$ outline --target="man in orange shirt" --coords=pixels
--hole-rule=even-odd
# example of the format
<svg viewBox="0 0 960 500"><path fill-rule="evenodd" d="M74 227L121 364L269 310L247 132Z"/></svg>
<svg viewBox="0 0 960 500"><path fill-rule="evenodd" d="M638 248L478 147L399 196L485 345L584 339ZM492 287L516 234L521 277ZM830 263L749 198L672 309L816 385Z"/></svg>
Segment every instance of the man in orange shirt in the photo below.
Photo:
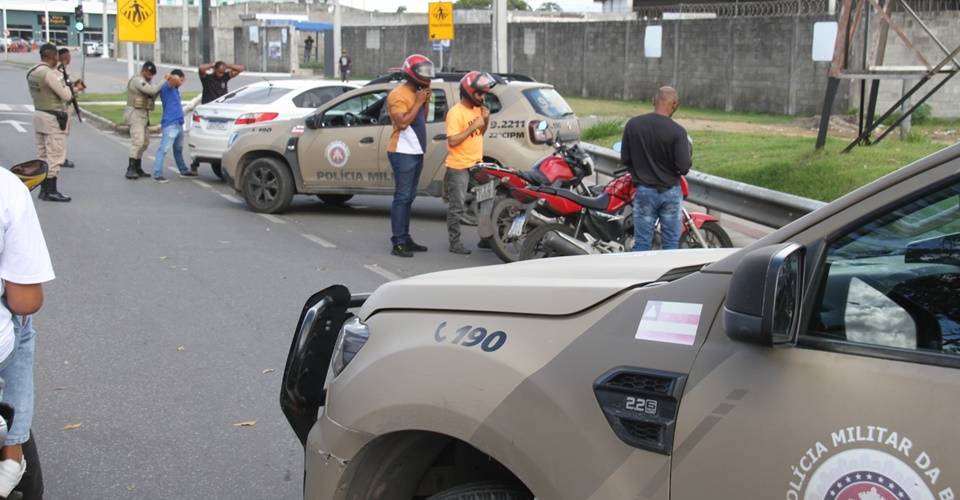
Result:
<svg viewBox="0 0 960 500"><path fill-rule="evenodd" d="M448 204L447 221L449 241L449 251L456 254L467 255L471 253L463 244L461 240L460 220L463 213L469 182L469 168L483 160L483 138L489 122L490 110L484 106L484 96L495 86L495 81L490 74L472 70L462 78L460 84L460 102L451 108L446 114L446 128L448 147L448 152L444 182Z"/></svg>
<svg viewBox="0 0 960 500"><path fill-rule="evenodd" d="M401 257L412 257L414 252L425 252L428 248L414 242L409 233L412 204L416 196L426 148L426 119L431 96L430 83L435 75L433 63L424 56L415 54L406 58L402 68L406 81L391 91L387 98L387 108L393 127L393 131L387 148L388 158L392 168L395 184L395 191L391 209L392 248L391 254Z"/></svg>

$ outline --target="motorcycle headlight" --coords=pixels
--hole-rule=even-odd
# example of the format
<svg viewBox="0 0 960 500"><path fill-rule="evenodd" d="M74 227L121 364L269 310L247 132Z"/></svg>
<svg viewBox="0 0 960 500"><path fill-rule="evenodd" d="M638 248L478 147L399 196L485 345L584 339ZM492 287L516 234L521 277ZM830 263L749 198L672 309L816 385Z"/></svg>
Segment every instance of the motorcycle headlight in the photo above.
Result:
<svg viewBox="0 0 960 500"><path fill-rule="evenodd" d="M369 338L369 327L357 317L352 317L345 322L340 332L334 348L333 357L333 363L332 367L334 376L338 376L354 358L366 343Z"/></svg>

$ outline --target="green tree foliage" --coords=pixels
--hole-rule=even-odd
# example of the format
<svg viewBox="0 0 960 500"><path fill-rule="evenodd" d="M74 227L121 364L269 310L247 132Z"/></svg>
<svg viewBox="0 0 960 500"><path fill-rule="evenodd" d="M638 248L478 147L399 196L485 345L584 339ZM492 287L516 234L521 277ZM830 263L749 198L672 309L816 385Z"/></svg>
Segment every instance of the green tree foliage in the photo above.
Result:
<svg viewBox="0 0 960 500"><path fill-rule="evenodd" d="M561 6L555 2L545 2L537 8L537 11L544 12L560 13L564 11Z"/></svg>
<svg viewBox="0 0 960 500"><path fill-rule="evenodd" d="M486 10L492 8L492 0L457 0L454 5L457 9L471 9ZM508 0L508 10L517 10L528 11L532 10L525 0Z"/></svg>

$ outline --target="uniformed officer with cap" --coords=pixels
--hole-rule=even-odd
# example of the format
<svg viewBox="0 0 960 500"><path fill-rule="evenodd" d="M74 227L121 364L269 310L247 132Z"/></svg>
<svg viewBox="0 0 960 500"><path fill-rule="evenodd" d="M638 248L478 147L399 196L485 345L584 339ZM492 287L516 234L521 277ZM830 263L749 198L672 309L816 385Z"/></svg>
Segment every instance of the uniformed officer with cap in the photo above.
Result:
<svg viewBox="0 0 960 500"><path fill-rule="evenodd" d="M29 89L34 106L34 126L39 158L47 163L49 168L47 177L41 185L40 199L48 201L69 202L71 198L59 192L57 186L60 169L65 160L66 155L65 151L69 116L67 112L67 105L72 99L72 92L65 82L62 73L56 69L58 62L58 52L56 46L51 44L44 44L39 48L42 63L28 70L27 77ZM74 91L79 92L85 88L81 80L73 83Z"/></svg>
<svg viewBox="0 0 960 500"><path fill-rule="evenodd" d="M162 86L163 82L151 83L157 72L157 68L153 62L147 60L143 65L140 73L129 80L127 88L127 105L125 111L125 120L130 129L131 144L130 148L128 166L125 177L130 180L151 176L142 169L142 157L148 146L150 141L148 129L149 125L149 114L154 109L156 100ZM170 74L165 78L169 80Z"/></svg>

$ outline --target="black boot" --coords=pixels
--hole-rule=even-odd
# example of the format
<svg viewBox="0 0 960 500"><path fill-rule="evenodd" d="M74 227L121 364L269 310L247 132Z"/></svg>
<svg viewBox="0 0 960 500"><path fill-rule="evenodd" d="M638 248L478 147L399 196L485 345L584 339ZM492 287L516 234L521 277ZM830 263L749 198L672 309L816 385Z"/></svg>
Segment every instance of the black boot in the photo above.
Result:
<svg viewBox="0 0 960 500"><path fill-rule="evenodd" d="M135 180L140 178L139 174L137 170L137 160L133 158L128 158L128 167L125 175L126 179Z"/></svg>
<svg viewBox="0 0 960 500"><path fill-rule="evenodd" d="M139 177L151 177L151 174L146 173L142 168L142 159L137 159L136 162L136 170Z"/></svg>
<svg viewBox="0 0 960 500"><path fill-rule="evenodd" d="M41 200L46 200L49 193L49 178L45 178L40 185L40 191L38 197Z"/></svg>
<svg viewBox="0 0 960 500"><path fill-rule="evenodd" d="M45 198L42 198L43 200L57 202L70 202L72 198L59 192L57 188L57 178L50 178L48 177L45 182L48 182L48 191Z"/></svg>

